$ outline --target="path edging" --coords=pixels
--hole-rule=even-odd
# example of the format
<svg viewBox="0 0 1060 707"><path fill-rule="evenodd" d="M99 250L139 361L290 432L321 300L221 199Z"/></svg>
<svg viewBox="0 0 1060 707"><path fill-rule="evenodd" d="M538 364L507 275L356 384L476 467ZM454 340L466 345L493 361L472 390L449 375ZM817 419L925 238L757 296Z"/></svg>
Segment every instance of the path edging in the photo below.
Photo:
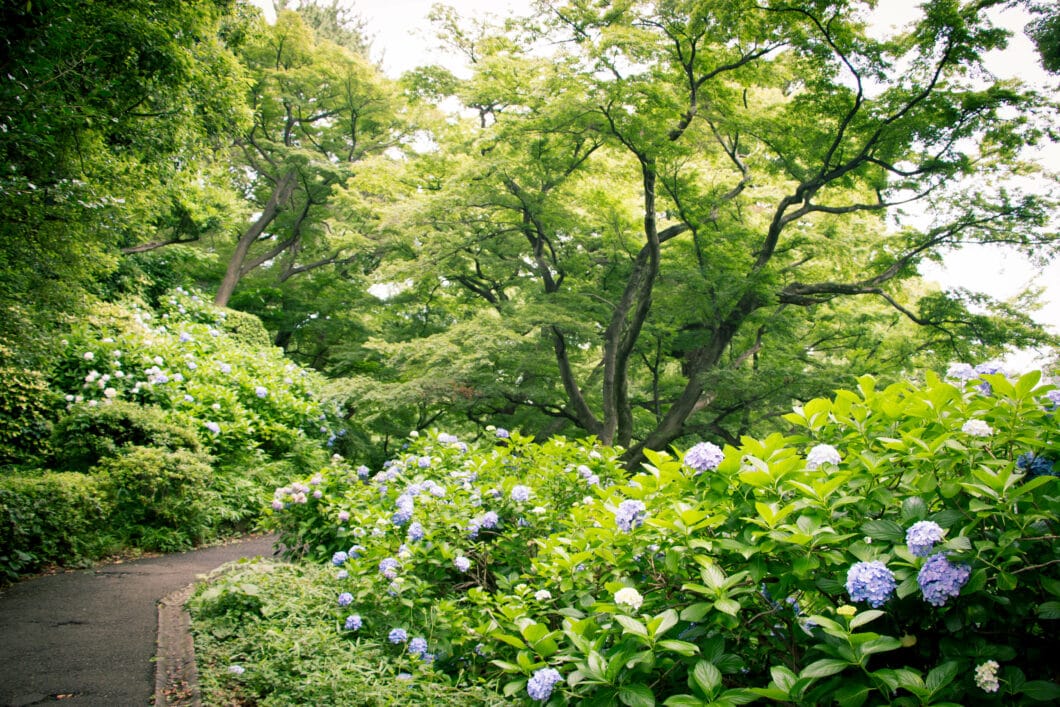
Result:
<svg viewBox="0 0 1060 707"><path fill-rule="evenodd" d="M193 640L190 629L190 615L185 606L197 583L192 583L162 598L158 603L158 633L156 651L156 666L154 703L156 707L202 707Z"/></svg>

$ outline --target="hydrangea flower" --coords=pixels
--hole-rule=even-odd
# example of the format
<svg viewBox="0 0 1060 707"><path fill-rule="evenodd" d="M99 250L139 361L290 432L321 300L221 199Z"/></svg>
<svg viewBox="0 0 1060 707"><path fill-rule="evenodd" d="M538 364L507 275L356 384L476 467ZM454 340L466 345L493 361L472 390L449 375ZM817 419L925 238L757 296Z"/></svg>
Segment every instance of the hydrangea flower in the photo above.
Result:
<svg viewBox="0 0 1060 707"><path fill-rule="evenodd" d="M221 430L220 429L220 425L217 423L212 421L208 421L203 425L214 434L219 434Z"/></svg>
<svg viewBox="0 0 1060 707"><path fill-rule="evenodd" d="M961 587L967 582L972 569L966 564L955 565L949 562L946 553L941 552L933 555L925 562L918 573L917 580L925 600L930 604L937 607L944 606L949 598L959 596Z"/></svg>
<svg viewBox="0 0 1060 707"><path fill-rule="evenodd" d="M344 570L339 570L336 574L336 578L340 580L348 579L349 575L348 570L342 569Z"/></svg>
<svg viewBox="0 0 1060 707"><path fill-rule="evenodd" d="M245 668L242 666L237 664L229 665L228 672L235 675L241 675L245 672Z"/></svg>
<svg viewBox="0 0 1060 707"><path fill-rule="evenodd" d="M338 551L333 554L331 561L333 565L339 566L345 563L348 559L348 554L344 551Z"/></svg>
<svg viewBox="0 0 1060 707"><path fill-rule="evenodd" d="M1046 398L1051 402L1051 410L1060 407L1060 389L1056 389L1046 392Z"/></svg>
<svg viewBox="0 0 1060 707"><path fill-rule="evenodd" d="M1054 463L1050 458L1040 455L1036 455L1032 452L1026 452L1018 457L1016 463L1017 468L1022 469L1032 478L1037 476L1046 475L1054 475Z"/></svg>
<svg viewBox="0 0 1060 707"><path fill-rule="evenodd" d="M378 566L379 572L385 577L392 580L396 578L398 569L400 565L397 559L388 557L381 560Z"/></svg>
<svg viewBox="0 0 1060 707"><path fill-rule="evenodd" d="M878 608L888 600L896 588L896 583L893 573L879 560L869 562L858 562L851 567L847 575L846 588L852 601L866 601L874 608Z"/></svg>
<svg viewBox="0 0 1060 707"><path fill-rule="evenodd" d="M481 528L492 529L498 525L499 521L499 517L497 513L493 511L487 511L479 520Z"/></svg>
<svg viewBox="0 0 1060 707"><path fill-rule="evenodd" d="M417 463L420 468L425 468L430 467L431 463L431 458L428 456L423 456L418 458Z"/></svg>
<svg viewBox="0 0 1060 707"><path fill-rule="evenodd" d="M362 481L367 482L368 478L370 474L370 469L364 465L360 465L356 470L357 475Z"/></svg>
<svg viewBox="0 0 1060 707"><path fill-rule="evenodd" d="M531 490L528 486L522 485L516 485L511 489L510 496L513 501L520 502L528 501L531 494Z"/></svg>
<svg viewBox="0 0 1060 707"><path fill-rule="evenodd" d="M945 531L938 524L932 521L917 521L906 532L906 543L911 553L918 557L928 557L934 545L942 540Z"/></svg>
<svg viewBox="0 0 1060 707"><path fill-rule="evenodd" d="M527 693L532 700L545 701L549 699L553 690L555 684L562 681L562 676L556 669L550 668L543 668L534 672L527 684Z"/></svg>
<svg viewBox="0 0 1060 707"><path fill-rule="evenodd" d="M269 394L266 388L262 386L257 386L255 389L255 395L260 398L264 398Z"/></svg>
<svg viewBox="0 0 1060 707"><path fill-rule="evenodd" d="M642 501L636 500L624 500L614 512L616 524L623 531L629 532L634 528L642 525L646 512L646 506Z"/></svg>
<svg viewBox="0 0 1060 707"><path fill-rule="evenodd" d="M825 463L837 465L841 462L841 457L839 453L833 446L826 444L818 444L811 449L806 458L806 468L809 470L815 470Z"/></svg>
<svg viewBox="0 0 1060 707"><path fill-rule="evenodd" d="M344 628L345 630L352 631L360 630L363 624L361 617L355 614L347 617L345 621Z"/></svg>
<svg viewBox="0 0 1060 707"><path fill-rule="evenodd" d="M946 378L965 382L974 379L977 375L975 370L969 363L955 363L950 365L946 373Z"/></svg>
<svg viewBox="0 0 1060 707"><path fill-rule="evenodd" d="M992 435L994 431L986 422L980 419L970 419L963 424L962 428L962 432L971 436L984 437L988 437Z"/></svg>
<svg viewBox="0 0 1060 707"><path fill-rule="evenodd" d="M407 648L409 653L422 657L423 655L427 653L428 645L426 639L422 637L415 637L409 641Z"/></svg>
<svg viewBox="0 0 1060 707"><path fill-rule="evenodd" d="M700 473L710 470L715 470L724 459L724 455L721 449L712 443L708 442L700 442L695 445L686 452L683 459L684 464Z"/></svg>
<svg viewBox="0 0 1060 707"><path fill-rule="evenodd" d="M495 433L497 438L506 439L510 438L510 434L509 431L503 428L497 428Z"/></svg>
<svg viewBox="0 0 1060 707"><path fill-rule="evenodd" d="M996 660L988 660L975 668L975 682L978 687L985 692L991 693L999 691L1000 686L997 675L997 672L1000 666Z"/></svg>
<svg viewBox="0 0 1060 707"><path fill-rule="evenodd" d="M461 572L465 572L469 571L471 564L470 560L466 557L460 556L454 559L453 563L457 570Z"/></svg>
<svg viewBox="0 0 1060 707"><path fill-rule="evenodd" d="M545 589L536 591L534 596L535 600L540 601L546 601L552 598L550 591Z"/></svg>
<svg viewBox="0 0 1060 707"><path fill-rule="evenodd" d="M423 539L424 535L424 530L422 526L419 522L414 522L408 527L407 536L410 542L416 542Z"/></svg>
<svg viewBox="0 0 1060 707"><path fill-rule="evenodd" d="M348 511L342 510L344 511L339 511L337 516L339 521L343 523L347 522L350 518L350 515Z"/></svg>
<svg viewBox="0 0 1060 707"><path fill-rule="evenodd" d="M616 604L618 604L630 607L634 611L639 610L643 602L643 598L637 590L631 587L624 587L616 592L614 596Z"/></svg>
<svg viewBox="0 0 1060 707"><path fill-rule="evenodd" d="M349 605L353 602L353 597L351 593L347 592L342 592L338 597L337 603L340 607L344 607Z"/></svg>
<svg viewBox="0 0 1060 707"><path fill-rule="evenodd" d="M388 635L388 640L393 644L398 644L406 642L408 638L406 630L402 628L393 628Z"/></svg>

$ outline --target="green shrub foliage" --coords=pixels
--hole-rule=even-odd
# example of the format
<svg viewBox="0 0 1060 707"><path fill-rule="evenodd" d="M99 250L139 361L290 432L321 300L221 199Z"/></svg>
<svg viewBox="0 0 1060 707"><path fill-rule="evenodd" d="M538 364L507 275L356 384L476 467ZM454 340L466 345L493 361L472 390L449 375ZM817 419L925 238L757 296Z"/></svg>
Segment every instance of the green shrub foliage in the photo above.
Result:
<svg viewBox="0 0 1060 707"><path fill-rule="evenodd" d="M31 572L48 563L70 565L84 559L97 557L111 547L114 541L105 530L113 505L96 477L71 472L66 473L47 473L37 476L0 477L0 579L12 580L25 573Z"/></svg>
<svg viewBox="0 0 1060 707"><path fill-rule="evenodd" d="M946 380L929 372L922 383L903 382L878 390L872 377L861 377L858 388L804 404L786 417L793 431L720 448L704 443L672 453L654 452L641 472L622 479L615 450L556 439L540 446L514 432L477 451L442 433L413 437L405 453L380 470L354 469L340 459L310 478L276 490L273 515L290 548L335 565L327 579L335 639L387 650L393 661L423 680L493 680L512 702L599 705L701 705L775 701L796 704L1019 704L1060 700L1054 652L1060 614L1058 391L1033 372L1018 379L956 368Z"/></svg>
<svg viewBox="0 0 1060 707"><path fill-rule="evenodd" d="M46 378L41 372L23 367L4 364L2 347L0 347L0 464L23 462L32 460L47 452L52 423L58 408L59 398L49 389Z"/></svg>

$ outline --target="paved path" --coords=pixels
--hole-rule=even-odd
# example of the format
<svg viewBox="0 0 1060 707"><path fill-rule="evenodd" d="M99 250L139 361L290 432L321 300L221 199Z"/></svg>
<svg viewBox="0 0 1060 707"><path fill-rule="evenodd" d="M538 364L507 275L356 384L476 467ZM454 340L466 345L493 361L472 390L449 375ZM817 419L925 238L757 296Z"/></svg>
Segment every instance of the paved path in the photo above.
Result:
<svg viewBox="0 0 1060 707"><path fill-rule="evenodd" d="M0 706L19 707L42 704L60 704L75 707L140 707L153 704L155 685L155 656L158 633L158 602L196 580L198 576L241 557L272 556L275 536L261 536L234 543L187 552L109 565L26 580L0 591Z"/></svg>

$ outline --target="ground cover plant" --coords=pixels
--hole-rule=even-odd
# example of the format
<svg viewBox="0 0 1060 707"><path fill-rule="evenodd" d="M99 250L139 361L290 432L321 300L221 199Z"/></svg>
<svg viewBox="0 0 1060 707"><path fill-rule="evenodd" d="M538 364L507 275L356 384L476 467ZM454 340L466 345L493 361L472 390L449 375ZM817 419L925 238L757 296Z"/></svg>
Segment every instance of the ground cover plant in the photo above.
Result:
<svg viewBox="0 0 1060 707"><path fill-rule="evenodd" d="M627 477L613 448L555 438L542 444L499 428L488 445L472 448L445 432L414 435L400 457L375 471L337 458L316 473L278 489L272 501L275 523L292 553L318 565L304 582L270 586L269 593L306 596L303 610L321 617L304 629L343 649L340 664L314 653L285 654L290 663L314 662L314 672L381 670L398 682L492 691L511 703L674 706L768 702L796 704L1019 704L1060 700L1054 652L1060 608L1058 417L1060 392L1034 372L1016 379L959 364L946 374L877 388L874 378L798 407L786 417L791 431L720 448L708 442L649 455L646 465ZM263 608L250 621L230 623L230 655L217 631L218 602L249 598L267 607L259 587L234 589L201 589L195 619L198 632L213 636L211 662L232 668L215 678L219 690L236 692L249 702L282 703L300 688L271 678L273 625ZM329 700L358 703L337 684Z"/></svg>
<svg viewBox="0 0 1060 707"><path fill-rule="evenodd" d="M320 398L321 378L285 360L255 317L213 306L197 293L179 288L164 295L156 308L138 300L97 304L93 312L56 338L53 367L16 377L2 386L6 400L27 401L1 417L0 456L9 464L0 481L0 573L11 580L48 562L75 563L125 548L170 551L253 527L263 511L258 497L284 479L327 460L327 444L342 433Z"/></svg>

